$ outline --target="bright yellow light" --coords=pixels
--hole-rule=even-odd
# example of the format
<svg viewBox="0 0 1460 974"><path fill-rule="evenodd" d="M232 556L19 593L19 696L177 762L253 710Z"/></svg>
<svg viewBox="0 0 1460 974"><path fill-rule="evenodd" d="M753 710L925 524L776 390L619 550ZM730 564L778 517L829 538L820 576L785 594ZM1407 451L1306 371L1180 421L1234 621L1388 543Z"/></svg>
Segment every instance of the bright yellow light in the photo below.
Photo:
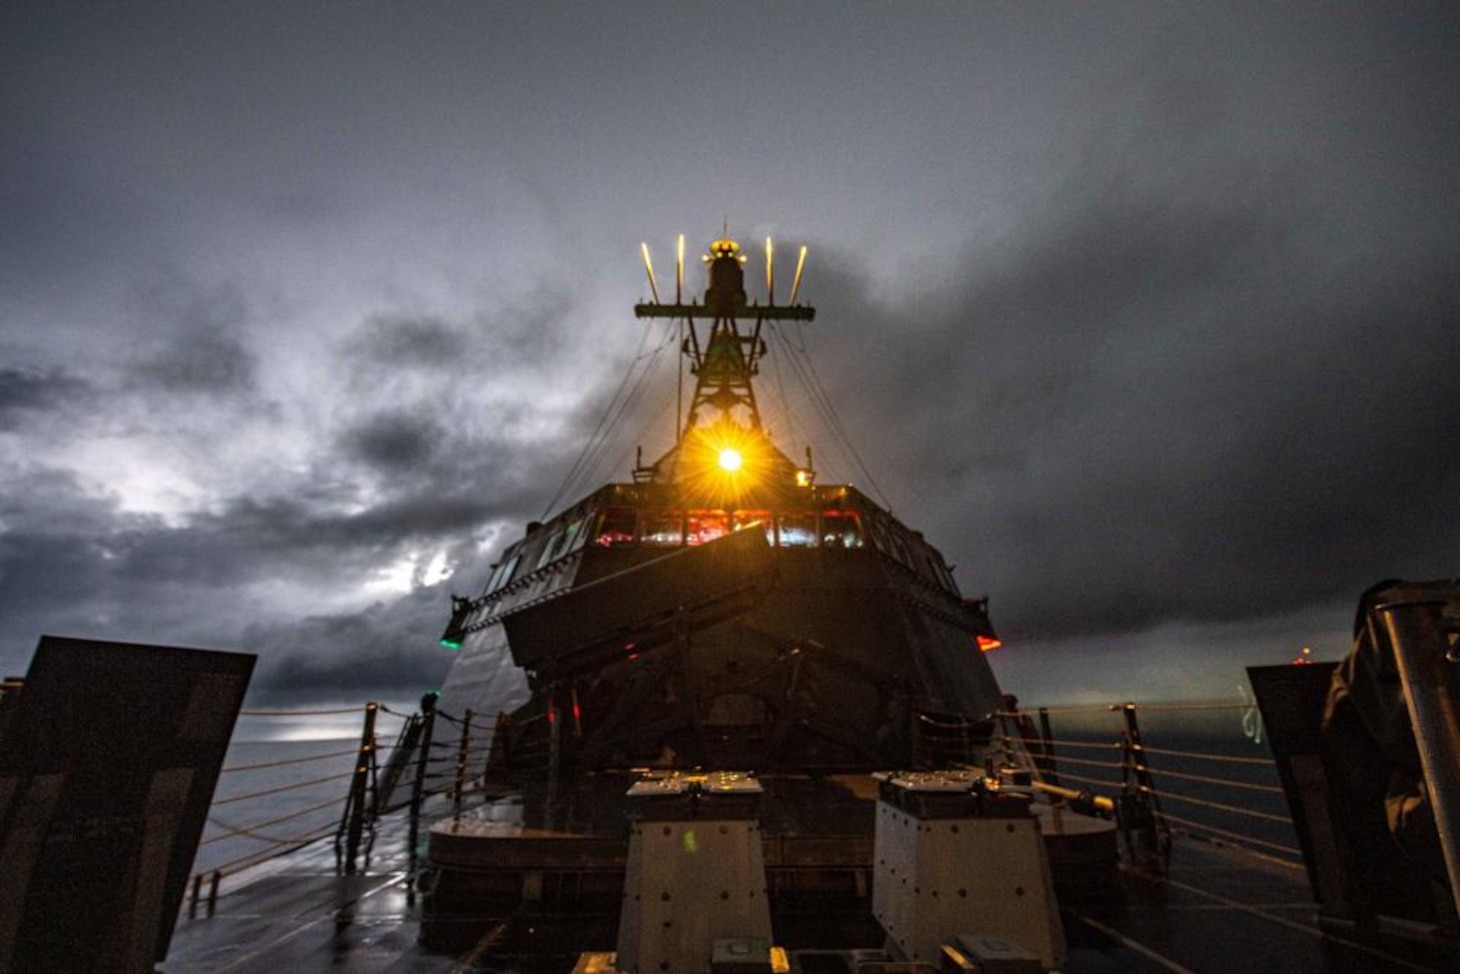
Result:
<svg viewBox="0 0 1460 974"><path fill-rule="evenodd" d="M718 462L721 468L728 472L734 472L740 469L743 461L740 452L732 448L725 448L720 451L718 455Z"/></svg>

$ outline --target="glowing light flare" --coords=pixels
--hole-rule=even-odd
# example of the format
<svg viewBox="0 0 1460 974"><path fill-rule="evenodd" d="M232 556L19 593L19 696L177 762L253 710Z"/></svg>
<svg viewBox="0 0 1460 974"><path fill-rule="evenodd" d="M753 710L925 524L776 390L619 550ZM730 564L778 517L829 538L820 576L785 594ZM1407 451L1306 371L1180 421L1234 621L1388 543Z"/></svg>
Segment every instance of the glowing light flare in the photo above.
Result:
<svg viewBox="0 0 1460 974"><path fill-rule="evenodd" d="M641 242L641 248L643 260L655 304L660 304L660 299L657 284L648 247L646 242Z"/></svg>
<svg viewBox="0 0 1460 974"><path fill-rule="evenodd" d="M459 651L462 646L462 642L458 639L455 640L447 638L443 638L439 640L439 645L453 651Z"/></svg>
<svg viewBox="0 0 1460 974"><path fill-rule="evenodd" d="M791 290L787 303L794 304L798 294L808 250L807 246L803 245L800 249L798 260Z"/></svg>
<svg viewBox="0 0 1460 974"><path fill-rule="evenodd" d="M767 300L769 304L774 305L774 278L773 247L772 238L768 235L765 240L766 266L766 282Z"/></svg>
<svg viewBox="0 0 1460 974"><path fill-rule="evenodd" d="M995 650L1003 646L1002 641L995 637L978 634L976 638L977 645L981 652L987 652Z"/></svg>
<svg viewBox="0 0 1460 974"><path fill-rule="evenodd" d="M685 238L683 234L678 234L677 246L676 285L676 304L683 304L682 298L684 271L684 256Z"/></svg>
<svg viewBox="0 0 1460 974"><path fill-rule="evenodd" d="M730 473L740 470L743 464L743 457L739 451L731 447L721 448L718 454L717 461L721 469Z"/></svg>

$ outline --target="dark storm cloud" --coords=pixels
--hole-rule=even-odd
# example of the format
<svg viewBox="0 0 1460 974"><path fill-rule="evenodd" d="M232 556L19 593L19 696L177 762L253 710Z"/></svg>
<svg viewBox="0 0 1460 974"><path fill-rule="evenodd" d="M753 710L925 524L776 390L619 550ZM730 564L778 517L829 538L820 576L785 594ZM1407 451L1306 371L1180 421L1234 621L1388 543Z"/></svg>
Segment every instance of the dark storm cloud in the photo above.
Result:
<svg viewBox="0 0 1460 974"><path fill-rule="evenodd" d="M436 317L410 317L402 315L373 315L362 324L346 348L369 362L396 368L415 367L436 371L458 362L469 349L469 338L464 329Z"/></svg>
<svg viewBox="0 0 1460 974"><path fill-rule="evenodd" d="M322 699L352 702L384 694L408 698L422 689L441 685L453 657L435 644L435 637L444 629L447 594L441 586L420 588L403 598L373 604L363 610L329 615L312 615L285 623L258 623L243 629L238 648L260 654L263 662L254 682L258 699L288 703L308 702Z"/></svg>
<svg viewBox="0 0 1460 974"><path fill-rule="evenodd" d="M1455 233L1402 262L1352 260L1333 241L1328 208L1283 174L1253 180L1241 167L1156 195L1132 185L1115 196L1068 195L1025 237L967 251L963 281L942 298L921 301L922 317L868 299L850 266L832 270L832 312L851 332L844 340L876 352L866 367L843 370L833 395L875 439L873 470L915 470L889 485L894 499L950 525L937 538L970 589L993 592L1005 628L1029 638L1140 631L1167 620L1248 620L1344 599L1381 576L1445 575L1460 541L1460 463L1451 441L1460 424L1460 278L1460 240Z"/></svg>
<svg viewBox="0 0 1460 974"><path fill-rule="evenodd" d="M16 429L47 414L51 414L67 406L83 406L91 397L92 388L89 382L58 367L45 369L5 367L0 369L0 432Z"/></svg>
<svg viewBox="0 0 1460 974"><path fill-rule="evenodd" d="M248 301L236 285L207 287L171 278L150 285L141 294L141 313L149 319L148 328L156 335L141 351L141 357L133 367L134 380L166 392L215 394L220 395L250 391L256 384L257 358L245 342L252 316Z"/></svg>
<svg viewBox="0 0 1460 974"><path fill-rule="evenodd" d="M347 453L385 472L401 472L419 468L431 459L441 438L441 428L432 418L395 412L373 416L348 429L342 437L342 445Z"/></svg>
<svg viewBox="0 0 1460 974"><path fill-rule="evenodd" d="M1381 575L1454 574L1456 379L1460 203L1456 12L1444 7L854 7L796 4L767 19L617 5L390 7L353 18L296 4L20 5L0 13L0 184L7 189L0 252L0 648L15 669L40 631L251 648L265 655L258 685L324 693L435 676L432 646L446 615L445 589L472 594L521 523L626 473L639 443L651 460L674 427L674 342L635 351L636 243L649 239L666 281L664 244L683 228L693 248L728 221L754 256L759 232L813 243L805 294L821 311L807 338L846 426L899 512L957 563L965 590L993 594L995 617L1013 643L1088 634L1110 646L1204 620L1231 646L1331 610ZM824 470L869 486L801 400L772 420L792 456L810 441ZM707 48L757 51L755 70L707 67ZM775 399L776 348L757 392Z"/></svg>

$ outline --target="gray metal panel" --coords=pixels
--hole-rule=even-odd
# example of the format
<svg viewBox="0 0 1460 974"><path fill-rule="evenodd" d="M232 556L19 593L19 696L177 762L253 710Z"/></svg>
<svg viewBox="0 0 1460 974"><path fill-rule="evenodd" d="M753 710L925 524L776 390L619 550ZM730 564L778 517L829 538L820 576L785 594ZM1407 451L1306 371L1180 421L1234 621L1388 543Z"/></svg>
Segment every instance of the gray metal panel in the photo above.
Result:
<svg viewBox="0 0 1460 974"><path fill-rule="evenodd" d="M151 969L153 960L165 957L216 781L256 658L250 655L44 636L41 641L0 746L0 938L0 970Z"/></svg>

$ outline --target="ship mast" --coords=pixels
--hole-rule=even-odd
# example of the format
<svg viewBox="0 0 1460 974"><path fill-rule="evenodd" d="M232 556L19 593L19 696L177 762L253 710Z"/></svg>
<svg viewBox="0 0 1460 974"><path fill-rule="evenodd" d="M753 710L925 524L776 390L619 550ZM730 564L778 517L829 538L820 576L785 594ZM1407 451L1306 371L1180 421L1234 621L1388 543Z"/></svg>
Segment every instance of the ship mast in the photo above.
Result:
<svg viewBox="0 0 1460 974"><path fill-rule="evenodd" d="M682 350L697 381L683 423L676 426L676 450L694 431L715 426L730 426L761 436L764 431L752 381L767 350L762 334L765 322L775 320L812 321L815 308L795 304L807 248L802 247L791 294L786 305L774 304L773 244L766 238L766 304L748 302L744 285L744 257L739 244L727 235L712 242L702 261L707 265L709 284L702 302L682 302L683 258L682 238L678 253L675 303L661 303L646 244L643 248L646 269L655 301L635 305L636 317L682 319L688 328Z"/></svg>

